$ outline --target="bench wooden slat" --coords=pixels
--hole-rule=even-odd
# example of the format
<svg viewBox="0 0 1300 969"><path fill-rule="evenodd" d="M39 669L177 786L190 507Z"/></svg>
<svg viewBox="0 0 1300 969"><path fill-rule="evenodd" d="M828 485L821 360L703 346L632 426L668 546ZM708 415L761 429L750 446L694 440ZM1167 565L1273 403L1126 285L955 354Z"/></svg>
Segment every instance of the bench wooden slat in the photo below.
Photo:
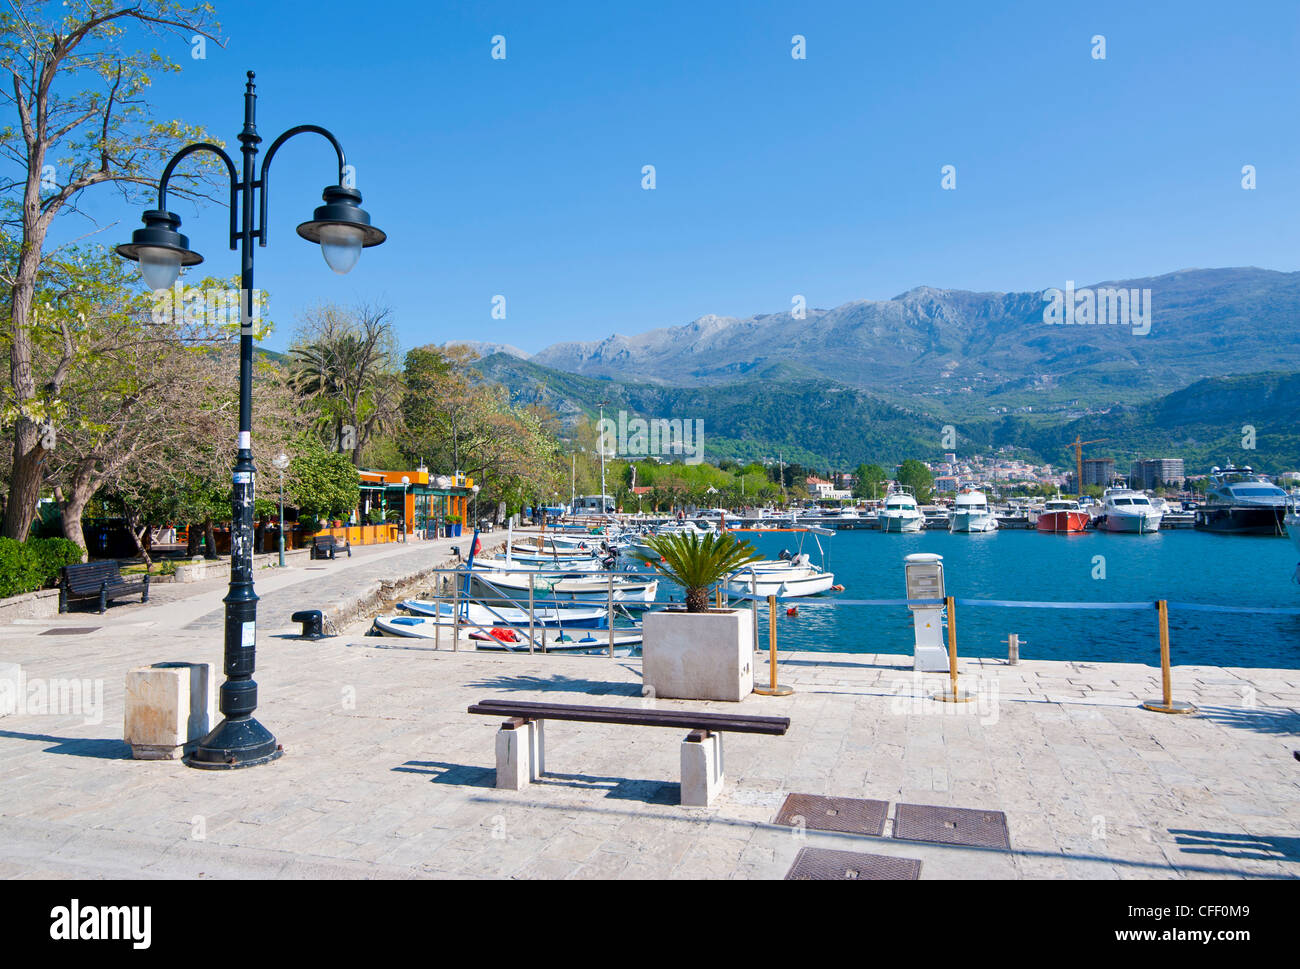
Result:
<svg viewBox="0 0 1300 969"><path fill-rule="evenodd" d="M506 701L489 699L470 706L467 711L472 714L572 721L681 728L784 736L790 725L790 718L678 710L662 710L627 707L603 707L524 701Z"/></svg>

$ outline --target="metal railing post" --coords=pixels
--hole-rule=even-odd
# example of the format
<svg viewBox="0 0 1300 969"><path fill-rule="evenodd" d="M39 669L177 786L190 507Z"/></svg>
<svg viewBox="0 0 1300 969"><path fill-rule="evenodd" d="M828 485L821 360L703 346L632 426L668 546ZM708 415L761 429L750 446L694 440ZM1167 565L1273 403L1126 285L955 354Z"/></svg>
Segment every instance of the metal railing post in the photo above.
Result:
<svg viewBox="0 0 1300 969"><path fill-rule="evenodd" d="M1161 659L1162 681L1162 700L1146 700L1142 705L1146 710L1171 714L1190 714L1196 712L1196 706L1184 701L1173 701L1172 696L1171 667L1169 641L1168 616L1168 600L1158 600L1156 604L1157 609Z"/></svg>
<svg viewBox="0 0 1300 969"><path fill-rule="evenodd" d="M459 581L455 581L453 588L453 613L452 620L453 651L458 651L459 645L459 607L460 585Z"/></svg>
<svg viewBox="0 0 1300 969"><path fill-rule="evenodd" d="M534 591L535 581L535 574L530 572L529 577L528 599L529 615L529 651L531 655L534 651L535 631Z"/></svg>
<svg viewBox="0 0 1300 969"><path fill-rule="evenodd" d="M768 598L769 610L769 661L770 681L769 685L764 687L756 686L754 692L761 695L774 696L787 696L794 692L791 687L779 684L777 678L777 633L776 629L777 615L777 597L769 594Z"/></svg>
<svg viewBox="0 0 1300 969"><path fill-rule="evenodd" d="M969 702L975 698L968 692L964 694L959 691L958 684L958 668L956 642L955 598L950 596L945 599L948 622L948 638L950 670L950 689L934 694L934 699L945 702Z"/></svg>

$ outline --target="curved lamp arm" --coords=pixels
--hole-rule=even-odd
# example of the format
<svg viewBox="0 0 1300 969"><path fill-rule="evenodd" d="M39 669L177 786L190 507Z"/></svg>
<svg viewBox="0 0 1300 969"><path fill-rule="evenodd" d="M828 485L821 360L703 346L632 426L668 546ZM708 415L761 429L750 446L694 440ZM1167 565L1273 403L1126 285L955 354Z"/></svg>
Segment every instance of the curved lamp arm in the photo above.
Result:
<svg viewBox="0 0 1300 969"><path fill-rule="evenodd" d="M338 185L343 186L346 163L344 151L338 140L329 130L317 125L306 124L293 127L276 138L267 151L262 162L261 175L258 184L260 188L258 237L260 246L265 247L267 240L267 210L269 187L269 167L280 146L291 138L302 133L316 133L327 139L335 150L338 162Z"/></svg>
<svg viewBox="0 0 1300 969"><path fill-rule="evenodd" d="M176 166L188 155L201 151L208 151L218 156L226 165L230 178L230 238L229 249L235 250L238 238L237 221L238 205L237 194L240 187L238 175L232 160L222 147L211 143L194 143L178 151L169 161L162 174L159 184L158 210L166 211L166 194L169 181Z"/></svg>

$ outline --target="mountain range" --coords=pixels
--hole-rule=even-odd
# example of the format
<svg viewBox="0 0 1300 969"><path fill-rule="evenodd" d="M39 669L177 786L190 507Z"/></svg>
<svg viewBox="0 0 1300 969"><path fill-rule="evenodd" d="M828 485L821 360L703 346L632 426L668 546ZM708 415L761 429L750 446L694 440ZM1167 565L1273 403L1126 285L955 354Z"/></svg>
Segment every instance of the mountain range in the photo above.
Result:
<svg viewBox="0 0 1300 969"><path fill-rule="evenodd" d="M1291 433L1300 412L1300 274L1250 268L1184 270L1159 276L1073 286L1078 294L1149 290L1150 329L1120 324L1048 324L1044 292L986 293L919 287L885 301L857 300L829 309L808 308L802 320L787 312L739 318L706 316L686 324L594 341L556 343L532 355L501 344L477 344L483 376L507 385L517 401L544 403L568 420L594 413L599 400L646 417L703 417L709 426L705 444L710 457L776 455L820 466L938 456L943 425L956 427L960 450L1015 446L1060 464L1062 442L1076 433L1106 437L1121 463L1135 456L1186 456L1190 462L1252 459L1240 446L1247 425L1257 428L1257 466L1300 467L1300 439Z"/></svg>

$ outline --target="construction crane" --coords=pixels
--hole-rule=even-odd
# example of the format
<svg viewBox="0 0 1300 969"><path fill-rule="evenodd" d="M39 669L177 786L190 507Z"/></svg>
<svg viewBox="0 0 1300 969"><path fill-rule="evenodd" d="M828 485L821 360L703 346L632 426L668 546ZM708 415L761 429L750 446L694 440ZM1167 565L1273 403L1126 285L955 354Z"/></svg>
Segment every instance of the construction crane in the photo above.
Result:
<svg viewBox="0 0 1300 969"><path fill-rule="evenodd" d="M1074 447L1076 454L1076 490L1080 499L1083 495L1082 468L1082 447L1090 444L1103 442L1107 439L1097 439L1085 442L1080 440L1080 435L1076 434L1076 440L1067 444L1067 447Z"/></svg>

